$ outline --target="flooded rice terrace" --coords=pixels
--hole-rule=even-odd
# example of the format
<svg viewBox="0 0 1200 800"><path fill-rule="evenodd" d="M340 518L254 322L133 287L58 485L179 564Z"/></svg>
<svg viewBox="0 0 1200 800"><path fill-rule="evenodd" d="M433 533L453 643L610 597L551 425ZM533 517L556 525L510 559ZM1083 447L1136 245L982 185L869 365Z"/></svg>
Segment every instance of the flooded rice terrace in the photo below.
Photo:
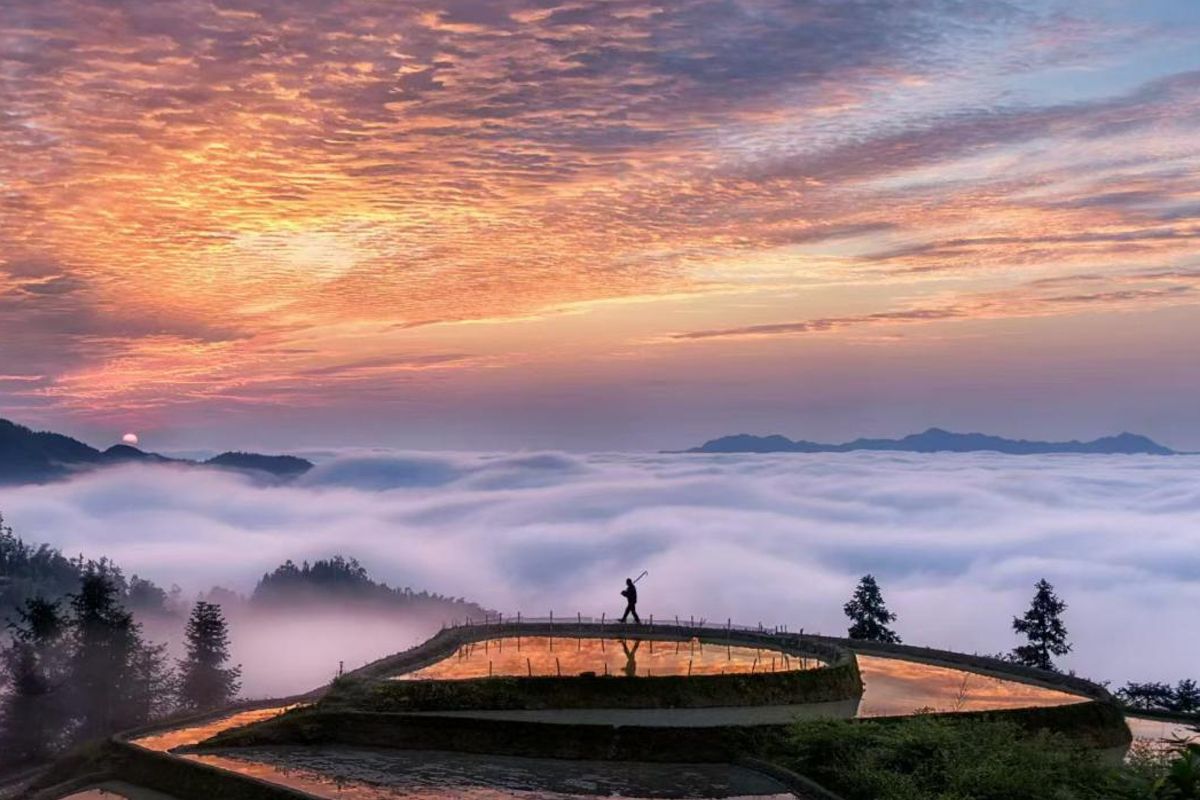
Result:
<svg viewBox="0 0 1200 800"><path fill-rule="evenodd" d="M425 800L498 800L517 797L527 800L569 800L598 797L638 800L645 798L792 798L784 786L765 775L731 765L638 763L521 758L429 751L404 751L334 746L248 748L191 757L197 761L284 785L322 797L350 800L387 800L398 797Z"/></svg>
<svg viewBox="0 0 1200 800"><path fill-rule="evenodd" d="M76 792L65 797L60 800L176 800L171 796L142 787L130 785L120 781L108 781L102 784Z"/></svg>
<svg viewBox="0 0 1200 800"><path fill-rule="evenodd" d="M465 645L451 655L426 667L393 677L398 680L457 680L498 676L577 676L583 674L622 676L708 675L788 671L822 667L824 663L814 658L800 658L769 649L701 643L697 640L681 641L626 638L586 638L530 636L492 639Z"/></svg>
<svg viewBox="0 0 1200 800"><path fill-rule="evenodd" d="M340 747L273 747L245 748L177 754L183 758L326 798L342 800L450 800L455 797L470 800L572 800L601 796L622 800L648 800L655 797L700 800L711 798L774 800L793 796L778 782L758 773L730 765L660 764L519 758L426 751ZM136 745L159 751L196 744L219 733L276 716L295 706L278 706L234 713L220 718L134 739Z"/></svg>
<svg viewBox="0 0 1200 800"><path fill-rule="evenodd" d="M227 715L150 734L133 739L133 743L150 750L164 752L178 748L197 744L222 732L239 728L276 717L290 709L302 707L298 704L265 707L236 712Z"/></svg>
<svg viewBox="0 0 1200 800"><path fill-rule="evenodd" d="M581 638L536 636L498 639L463 646L450 656L420 669L394 676L393 680L457 680L498 676L539 676L597 674L636 676L745 674L821 668L824 661L792 656L768 649L683 641L624 638ZM899 716L927 709L941 712L998 710L1038 706L1054 706L1082 702L1088 698L1066 692L963 670L901 659L866 656L857 655L865 690L855 715L860 717Z"/></svg>
<svg viewBox="0 0 1200 800"><path fill-rule="evenodd" d="M657 798L790 798L782 785L759 773L729 765L656 764L501 757L442 752L391 750L342 746L324 747L283 746L230 749L178 754L184 758L303 791L318 797L345 800L451 800L580 800L597 796L630 800ZM959 712L1060 705L1085 701L1078 695L959 669L904 660L859 655L858 659L866 690L856 709L859 717L910 715L924 710ZM505 640L503 659L497 642L468 649L402 678L415 679L483 677L490 660L494 674L522 674L518 667L544 674L592 671L600 657L616 675L627 657L619 639L591 640L555 639L553 652L544 637L523 638L519 652L514 640ZM637 647L638 674L686 674L689 661L693 674L726 671L757 672L769 651L708 645L691 652L688 642L656 641L645 640ZM136 739L135 744L160 751L197 744L221 731L271 718L295 706L278 706L241 712ZM1131 720L1131 727L1138 740L1152 742L1177 731L1173 724ZM820 662L781 658L777 651L775 669L814 668ZM87 797L120 797L113 794Z"/></svg>
<svg viewBox="0 0 1200 800"><path fill-rule="evenodd" d="M1200 744L1200 726L1183 722L1141 717L1127 716L1126 721L1136 741L1143 742L1157 748L1174 747L1183 742Z"/></svg>
<svg viewBox="0 0 1200 800"><path fill-rule="evenodd" d="M426 751L338 747L278 747L244 748L177 754L183 758L299 790L319 797L343 800L450 800L455 797L470 800L571 800L600 796L622 800L648 800L652 798L678 798L682 800L705 800L709 798L773 800L792 797L783 786L762 774L730 765L659 764L519 758ZM297 706L291 705L248 710L138 738L133 743L159 752L197 744L221 732L272 718Z"/></svg>
<svg viewBox="0 0 1200 800"><path fill-rule="evenodd" d="M1062 691L964 670L899 659L866 656L859 654L857 658L865 687L858 709L857 717L904 716L926 710L940 712L968 712L1054 706L1085 702L1088 698Z"/></svg>

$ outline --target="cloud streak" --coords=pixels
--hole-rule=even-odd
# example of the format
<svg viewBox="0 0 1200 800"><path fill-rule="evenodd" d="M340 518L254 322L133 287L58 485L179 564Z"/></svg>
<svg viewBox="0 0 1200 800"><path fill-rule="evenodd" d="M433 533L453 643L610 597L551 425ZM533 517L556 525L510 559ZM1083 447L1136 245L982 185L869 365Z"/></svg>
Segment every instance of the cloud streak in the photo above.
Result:
<svg viewBox="0 0 1200 800"><path fill-rule="evenodd" d="M1143 309L1148 305L1195 305L1200 284L1200 270L1176 270L1138 273L1114 276L1078 275L1037 281L1016 290L960 299L956 303L940 307L914 308L851 316L674 333L668 339L675 341L786 336L802 334L834 332L849 328L1026 316L1051 316L1077 313L1082 309L1097 307L1109 313L1122 310Z"/></svg>

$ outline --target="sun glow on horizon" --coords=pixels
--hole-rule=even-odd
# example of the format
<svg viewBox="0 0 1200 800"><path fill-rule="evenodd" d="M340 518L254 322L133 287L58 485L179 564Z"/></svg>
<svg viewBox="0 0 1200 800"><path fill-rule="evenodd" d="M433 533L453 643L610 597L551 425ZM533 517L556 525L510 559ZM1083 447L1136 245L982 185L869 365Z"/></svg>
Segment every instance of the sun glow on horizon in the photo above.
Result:
<svg viewBox="0 0 1200 800"><path fill-rule="evenodd" d="M602 3L546 8L531 0L463 0L435 12L410 0L265 6L245 0L112 4L91 0L12 0L0 25L14 59L0 54L0 355L36 380L0 379L0 404L49 423L68 414L104 431L112 409L175 427L194 414L221 415L279 404L315 408L419 402L436 407L457 396L517 405L486 394L491 383L562 385L561 398L593 396L584 376L605 373L611 386L693 380L695 361L708 362L712 383L695 396L722 397L728 414L770 414L773 401L722 377L756 365L735 383L746 387L803 370L813 378L813 407L846 407L859 382L827 367L856 359L846 374L871 372L878 347L923 365L930 344L986 336L994 345L996 375L1034 364L1064 381L1053 402L1066 405L1082 393L1043 351L1023 346L1029 335L1073 343L1063 362L1082 363L1107 349L1084 333L1098 315L1161 331L1137 353L1161 371L1161 397L1200 389L1200 372L1181 388L1164 352L1198 332L1170 314L1200 306L1200 172L1200 51L1179 44L1200 30L1200 6L1169 2L1144 10L1049 11L1035 0L1013 0L1025 13L993 16L933 2L840 4ZM920 379L958 393L969 354L932 363ZM1131 77L1081 88L1061 76L1124 66ZM1102 420L1106 429L1164 415L1147 402L1124 419ZM346 343L343 330L375 330L369 342Z"/></svg>

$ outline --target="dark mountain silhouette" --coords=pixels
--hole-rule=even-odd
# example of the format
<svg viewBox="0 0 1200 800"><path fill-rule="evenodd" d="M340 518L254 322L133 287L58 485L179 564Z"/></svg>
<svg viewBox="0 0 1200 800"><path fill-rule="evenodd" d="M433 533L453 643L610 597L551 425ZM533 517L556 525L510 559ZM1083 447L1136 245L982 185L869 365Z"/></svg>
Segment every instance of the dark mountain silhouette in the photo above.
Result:
<svg viewBox="0 0 1200 800"><path fill-rule="evenodd" d="M121 464L136 463L229 469L278 480L295 478L312 468L312 463L299 457L227 452L203 462L171 458L120 443L102 451L70 437L50 432L37 432L8 420L0 419L0 484L41 483L65 478L83 471Z"/></svg>
<svg viewBox="0 0 1200 800"><path fill-rule="evenodd" d="M1056 442L1017 440L977 433L956 433L937 428L931 428L922 433L909 435L899 439L871 439L861 438L843 444L826 444L800 440L794 441L780 435L760 436L741 434L722 437L682 452L693 453L767 453L784 452L805 453L844 452L864 450L928 453L939 452L994 452L1017 455L1056 454L1070 453L1085 454L1137 454L1174 455L1178 453L1144 436L1126 433L1083 442L1078 441Z"/></svg>
<svg viewBox="0 0 1200 800"><path fill-rule="evenodd" d="M157 454L143 451L130 445L118 444L107 449L101 455L101 462L110 464L131 462L150 463L189 463L179 459L174 459Z"/></svg>
<svg viewBox="0 0 1200 800"><path fill-rule="evenodd" d="M312 468L313 464L305 459L288 455L266 455L242 452L225 452L204 462L204 466L209 466L244 471L258 471L284 478L297 477Z"/></svg>

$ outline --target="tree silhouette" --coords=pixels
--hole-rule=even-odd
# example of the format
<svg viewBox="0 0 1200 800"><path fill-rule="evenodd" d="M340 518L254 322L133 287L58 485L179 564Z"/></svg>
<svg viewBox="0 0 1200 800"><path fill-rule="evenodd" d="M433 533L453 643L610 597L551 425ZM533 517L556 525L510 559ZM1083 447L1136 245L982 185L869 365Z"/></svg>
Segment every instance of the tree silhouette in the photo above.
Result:
<svg viewBox="0 0 1200 800"><path fill-rule="evenodd" d="M393 587L370 578L367 571L356 559L336 555L328 559L321 559L310 563L306 561L298 566L290 560L262 576L251 595L251 604L260 608L285 608L291 611L302 605L338 603L349 605L376 605L383 608L402 608L420 613L431 612L458 617L482 618L487 612L478 605L465 600L426 591L415 592L410 588Z"/></svg>
<svg viewBox="0 0 1200 800"><path fill-rule="evenodd" d="M1174 690L1169 684L1158 682L1139 683L1129 682L1124 686L1117 690L1115 694L1126 706L1141 710L1170 710L1174 702Z"/></svg>
<svg viewBox="0 0 1200 800"><path fill-rule="evenodd" d="M78 586L79 574L76 564L55 549L45 544L34 546L23 541L4 521L0 513L0 577L0 617L4 617L24 607L25 601L36 597L44 597L52 600L64 597Z"/></svg>
<svg viewBox="0 0 1200 800"><path fill-rule="evenodd" d="M179 692L181 706L196 710L212 708L228 704L237 694L240 688L240 667L226 667L229 639L227 625L219 606L205 601L197 601L187 623L185 635L187 648L187 657L179 662L180 681Z"/></svg>
<svg viewBox="0 0 1200 800"><path fill-rule="evenodd" d="M844 611L851 623L848 634L851 639L892 643L901 643L901 638L887 626L898 618L887 609L875 578L869 574L861 579L850 601L845 604Z"/></svg>
<svg viewBox="0 0 1200 800"><path fill-rule="evenodd" d="M138 643L133 652L129 664L129 679L122 688L124 697L123 716L128 724L143 724L171 712L176 705L177 683L176 676L168 665L167 644L154 644L141 641L139 634Z"/></svg>
<svg viewBox="0 0 1200 800"><path fill-rule="evenodd" d="M1179 681L1174 691L1174 710L1180 713L1200 714L1200 687L1195 680L1189 679Z"/></svg>
<svg viewBox="0 0 1200 800"><path fill-rule="evenodd" d="M15 764L37 763L49 757L62 742L68 714L62 695L63 670L65 662L65 623L57 603L35 598L26 601L18 622L9 623L13 642L0 656L10 686L0 705L0 763Z"/></svg>
<svg viewBox="0 0 1200 800"><path fill-rule="evenodd" d="M68 682L74 695L74 707L79 723L79 732L82 738L102 736L119 729L144 723L168 707L170 698L170 675L165 664L164 647L145 644L140 627L120 602L120 587L101 563L93 562L83 573L79 593L71 596L73 639L73 650L68 668Z"/></svg>
<svg viewBox="0 0 1200 800"><path fill-rule="evenodd" d="M1065 655L1073 649L1067 641L1067 632L1061 617L1062 612L1067 608L1066 604L1056 596L1052 585L1042 578L1036 585L1036 592L1029 609L1022 618L1013 618L1013 631L1027 637L1027 644L1016 647L1012 652L1013 660L1018 663L1047 670L1058 671L1051 657Z"/></svg>
<svg viewBox="0 0 1200 800"><path fill-rule="evenodd" d="M135 574L129 582L125 598L127 606L133 611L139 614L157 614L166 615L170 614L168 593L151 581L142 578Z"/></svg>
<svg viewBox="0 0 1200 800"><path fill-rule="evenodd" d="M1130 682L1116 692L1117 697L1127 706L1142 710L1151 710L1190 714L1200 714L1200 684L1191 679L1184 679L1179 681L1176 687L1160 682L1142 683Z"/></svg>

